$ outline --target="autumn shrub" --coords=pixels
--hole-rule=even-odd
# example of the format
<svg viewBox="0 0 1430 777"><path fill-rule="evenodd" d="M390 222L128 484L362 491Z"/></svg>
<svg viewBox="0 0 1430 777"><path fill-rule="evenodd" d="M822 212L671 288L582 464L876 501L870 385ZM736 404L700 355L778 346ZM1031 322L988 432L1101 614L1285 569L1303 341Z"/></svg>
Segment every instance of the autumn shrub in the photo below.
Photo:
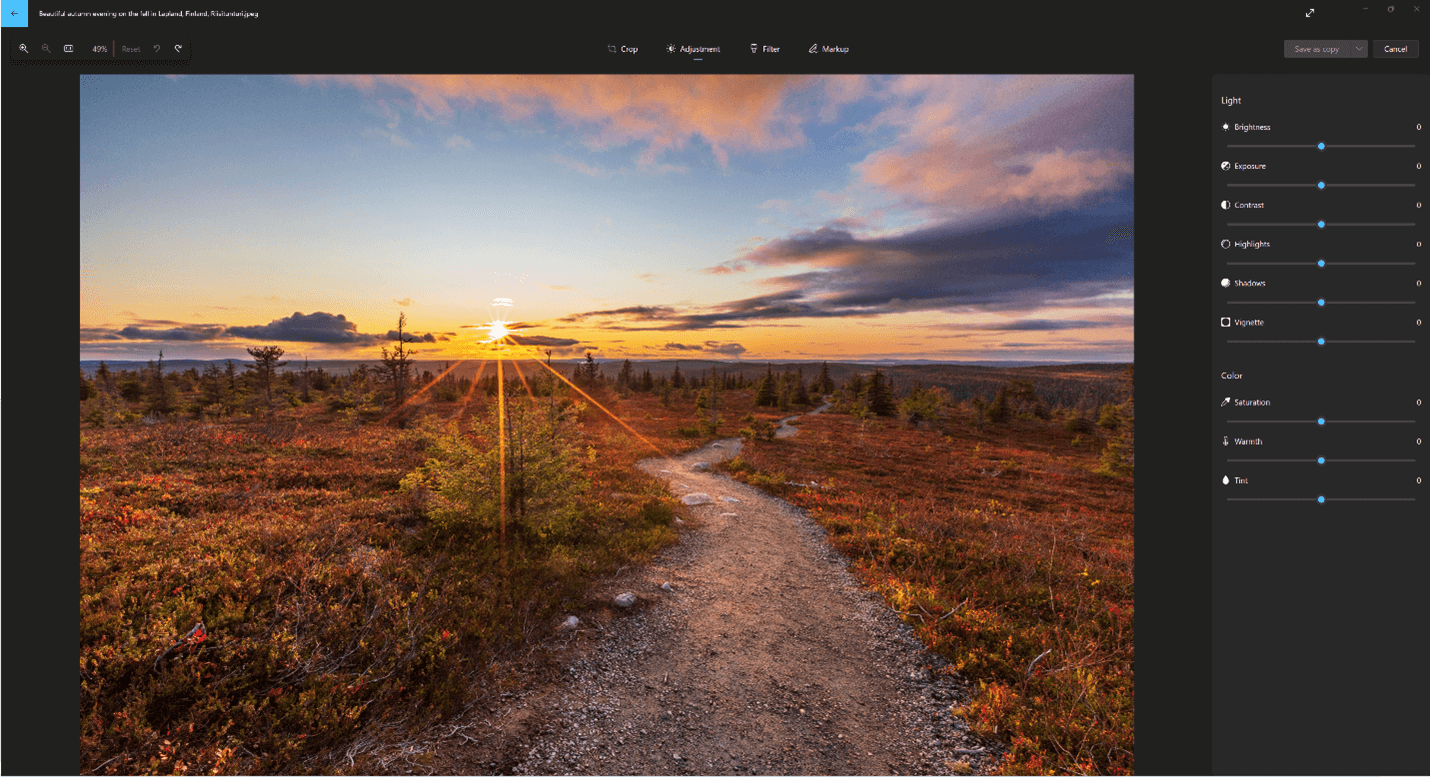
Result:
<svg viewBox="0 0 1430 777"><path fill-rule="evenodd" d="M515 526L502 541L491 479L495 420L489 406L471 407L457 424L417 425L409 431L306 421L290 434L266 435L267 422L232 418L213 425L193 422L87 428L80 441L80 742L85 773L375 772L382 764L358 759L350 766L344 754L459 713L471 700L475 680L493 681L494 660L546 634L546 626L581 605L594 577L652 555L674 540L675 502L661 482L633 466L654 451L609 419L569 417L554 430L538 412L513 420L507 464L520 463L528 485L506 503ZM464 482L479 491L475 513L465 513L452 482ZM475 468L467 481L444 481L465 462ZM423 472L426 498L401 486ZM649 439L666 446L676 436L648 428Z"/></svg>
<svg viewBox="0 0 1430 777"><path fill-rule="evenodd" d="M1080 413L1074 413L1069 415L1064 424L1064 428L1069 432L1082 435L1088 435L1092 434L1096 431L1097 425L1088 417Z"/></svg>

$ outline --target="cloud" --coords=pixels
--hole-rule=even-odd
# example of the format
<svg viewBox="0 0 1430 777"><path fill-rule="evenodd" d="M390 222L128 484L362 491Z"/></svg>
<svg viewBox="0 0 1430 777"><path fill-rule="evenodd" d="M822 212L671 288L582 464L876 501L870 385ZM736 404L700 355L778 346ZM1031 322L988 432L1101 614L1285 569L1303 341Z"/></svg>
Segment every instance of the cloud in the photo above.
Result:
<svg viewBox="0 0 1430 777"><path fill-rule="evenodd" d="M460 148L472 148L473 145L471 141L457 134L452 134L444 143L445 147L452 150Z"/></svg>
<svg viewBox="0 0 1430 777"><path fill-rule="evenodd" d="M664 306L632 306L623 308L574 314L557 319L569 323L583 321L589 318L598 317L617 317L632 320L659 320L676 314L675 308Z"/></svg>
<svg viewBox="0 0 1430 777"><path fill-rule="evenodd" d="M569 286L555 285L546 285L544 288L555 290L571 290L574 288Z"/></svg>
<svg viewBox="0 0 1430 777"><path fill-rule="evenodd" d="M737 273L746 271L747 267L744 263L738 261L730 260L709 268L702 270L703 273L716 275Z"/></svg>
<svg viewBox="0 0 1430 777"><path fill-rule="evenodd" d="M118 330L115 334L124 339L139 340L161 340L187 342L196 342L217 339L224 336L225 331L223 326L195 326L164 329L156 329L131 326Z"/></svg>
<svg viewBox="0 0 1430 777"><path fill-rule="evenodd" d="M296 311L292 316L257 326L227 326L220 324L195 324L159 319L136 319L135 323L121 328L99 327L81 328L81 342L125 340L149 340L197 343L231 341L238 339L320 343L342 346L366 346L397 338L394 330L384 337L358 333L354 323L346 320L345 316L318 312L306 315ZM432 334L417 337L408 333L406 340L436 342Z"/></svg>
<svg viewBox="0 0 1430 777"><path fill-rule="evenodd" d="M944 215L1017 205L1041 213L1079 205L1128 184L1132 176L1132 76L1024 76L997 78L934 78L915 75L895 80L885 87L896 103L869 122L870 127L894 127L901 135L893 145L876 151L854 167L864 183L897 196L908 205Z"/></svg>
<svg viewBox="0 0 1430 777"><path fill-rule="evenodd" d="M408 306L414 303L410 298L404 298L401 300L392 300L397 304L403 306Z"/></svg>
<svg viewBox="0 0 1430 777"><path fill-rule="evenodd" d="M720 266L787 270L759 281L775 291L703 307L644 306L587 312L565 318L566 323L594 319L602 328L666 331L768 326L784 319L865 318L909 312L1007 312L1032 316L1025 322L999 326L1005 329L1047 330L1062 327L1102 325L1095 322L1065 323L1047 312L1060 308L1092 307L1131 309L1133 241L1105 242L1108 231L1132 224L1132 191L1128 188L1106 204L1044 216L1018 211L959 222L947 222L894 235L865 238L839 226L825 226L761 245Z"/></svg>
<svg viewBox="0 0 1430 777"><path fill-rule="evenodd" d="M377 128L368 128L361 133L363 137L379 140L383 140L388 142L395 146L408 147L412 146L411 142L397 133Z"/></svg>
<svg viewBox="0 0 1430 777"><path fill-rule="evenodd" d="M593 177L604 177L609 175L609 172L598 166L593 166L577 160L557 154L553 156L553 160L562 167Z"/></svg>
<svg viewBox="0 0 1430 777"><path fill-rule="evenodd" d="M968 329L988 331L1052 331L1123 326L1131 326L1131 321L1056 320L1038 319L1030 319L1016 322L957 325L957 329Z"/></svg>
<svg viewBox="0 0 1430 777"><path fill-rule="evenodd" d="M706 341L700 344L688 344L673 342L668 342L660 348L665 351L704 352L737 357L746 352L746 348L738 343L724 343L716 341Z"/></svg>
<svg viewBox="0 0 1430 777"><path fill-rule="evenodd" d="M401 341L409 343L414 342L421 342L436 343L436 337L431 333L427 333L419 336L414 333L404 332L401 336ZM386 335L386 339L392 341L396 341L400 338L397 330L389 330Z"/></svg>
<svg viewBox="0 0 1430 777"><path fill-rule="evenodd" d="M580 340L565 338L559 338L537 335L525 335L513 334L508 337L516 344L543 347L566 347L580 344Z"/></svg>
<svg viewBox="0 0 1430 777"><path fill-rule="evenodd" d="M719 343L712 341L706 341L704 345L707 351L738 357L747 351L745 347L738 343Z"/></svg>
<svg viewBox="0 0 1430 777"><path fill-rule="evenodd" d="M345 346L374 345L384 342L385 337L357 332L356 324L347 320L343 314L335 315L323 312L316 312L306 315L296 311L291 317L275 320L266 325L229 327L226 334L233 337L292 342L311 342Z"/></svg>
<svg viewBox="0 0 1430 777"><path fill-rule="evenodd" d="M659 174L685 168L659 161L666 152L683 150L696 141L707 144L716 161L724 168L732 153L763 153L802 146L805 142L801 102L811 89L823 90L822 116L848 102L863 98L867 90L856 79L774 75L605 75L578 77L559 75L299 75L292 78L301 85L332 84L351 86L372 95L384 106L386 96L397 95L416 115L432 121L450 121L458 111L491 106L508 122L530 122L545 116L576 129L586 147L598 151L634 144L644 147L635 158L639 169Z"/></svg>
<svg viewBox="0 0 1430 777"><path fill-rule="evenodd" d="M638 279L648 282L652 282L662 276L656 273L640 273L635 276Z"/></svg>

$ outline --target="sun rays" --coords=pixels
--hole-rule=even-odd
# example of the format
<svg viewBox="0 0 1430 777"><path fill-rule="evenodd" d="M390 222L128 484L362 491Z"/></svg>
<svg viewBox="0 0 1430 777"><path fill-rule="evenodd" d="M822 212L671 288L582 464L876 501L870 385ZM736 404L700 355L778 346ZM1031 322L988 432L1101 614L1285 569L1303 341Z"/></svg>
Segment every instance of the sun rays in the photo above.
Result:
<svg viewBox="0 0 1430 777"><path fill-rule="evenodd" d="M476 375L452 416L456 421L467 408L489 362L495 361L498 427L500 507L500 539L505 563L507 508L507 458L508 436L506 413L507 407L505 365L509 361L529 399L536 400L537 393L519 365L519 361L530 360L580 395L662 458L669 458L665 451L641 434L599 401L546 362L525 352L533 350L530 345L522 344L516 335L520 328L509 316L509 310L494 313L489 310L490 323L464 327L479 330L477 343L485 347L476 358L479 362ZM413 401L469 359L462 359L425 385L404 402L404 406ZM512 299L500 297L493 300L492 308L514 308ZM550 390L555 391L556 385L552 382Z"/></svg>

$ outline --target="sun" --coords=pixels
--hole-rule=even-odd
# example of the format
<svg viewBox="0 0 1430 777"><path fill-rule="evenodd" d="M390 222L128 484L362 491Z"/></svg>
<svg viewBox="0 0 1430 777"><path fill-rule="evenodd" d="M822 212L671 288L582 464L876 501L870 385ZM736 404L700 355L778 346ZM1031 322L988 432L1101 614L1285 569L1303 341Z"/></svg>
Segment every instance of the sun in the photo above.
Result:
<svg viewBox="0 0 1430 777"><path fill-rule="evenodd" d="M498 342L513 332L507 328L507 322L500 320L494 320L488 327L488 336L485 342L489 343Z"/></svg>

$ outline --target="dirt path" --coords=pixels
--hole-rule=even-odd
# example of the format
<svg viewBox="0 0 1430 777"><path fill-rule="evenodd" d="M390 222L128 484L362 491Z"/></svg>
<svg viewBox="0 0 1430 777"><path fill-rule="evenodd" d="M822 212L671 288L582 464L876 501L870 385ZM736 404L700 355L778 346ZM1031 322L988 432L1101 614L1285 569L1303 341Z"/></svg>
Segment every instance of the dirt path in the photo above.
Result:
<svg viewBox="0 0 1430 777"><path fill-rule="evenodd" d="M714 502L692 506L680 542L648 567L602 585L603 601L628 590L640 599L629 611L612 608L610 618L581 635L593 637L570 665L568 677L543 691L509 703L489 733L508 732L502 756L485 751L462 764L468 773L567 774L868 774L953 773L957 761L970 761L976 772L988 764L991 754L962 752L981 748L949 709L967 701L966 690L937 657L924 652L908 628L849 576L843 557L828 546L822 528L791 505L723 475L694 469L695 465L738 454L740 440L730 438L676 458L645 460L641 468L668 481L675 495L707 494Z"/></svg>
<svg viewBox="0 0 1430 777"><path fill-rule="evenodd" d="M789 422L800 417L800 413L780 420L775 430L775 434L776 438L785 438L794 436L798 431L797 427L789 425ZM825 402L823 405L810 411L807 415L812 415L824 412L832 406L832 402Z"/></svg>

